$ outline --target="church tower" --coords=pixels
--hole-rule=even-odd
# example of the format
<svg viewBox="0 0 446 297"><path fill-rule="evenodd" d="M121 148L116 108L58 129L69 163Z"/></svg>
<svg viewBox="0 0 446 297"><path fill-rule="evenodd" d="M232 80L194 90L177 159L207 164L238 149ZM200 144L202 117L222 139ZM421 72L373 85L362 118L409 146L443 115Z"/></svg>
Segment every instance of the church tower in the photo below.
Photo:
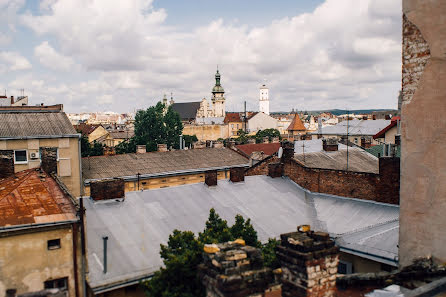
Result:
<svg viewBox="0 0 446 297"><path fill-rule="evenodd" d="M213 116L216 117L225 117L225 105L224 90L222 86L221 87L220 79L221 77L219 72L217 68L217 70L215 77L216 83L212 90L212 102Z"/></svg>
<svg viewBox="0 0 446 297"><path fill-rule="evenodd" d="M269 89L265 86L267 85L262 85L261 89L260 87L259 107L259 111L269 115L269 93L268 95Z"/></svg>

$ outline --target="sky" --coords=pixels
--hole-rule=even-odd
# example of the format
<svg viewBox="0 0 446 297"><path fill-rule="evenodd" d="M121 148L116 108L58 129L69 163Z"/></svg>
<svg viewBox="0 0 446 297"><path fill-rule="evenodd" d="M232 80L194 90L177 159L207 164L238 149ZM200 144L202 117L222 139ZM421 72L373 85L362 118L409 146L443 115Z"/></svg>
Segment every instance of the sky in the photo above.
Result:
<svg viewBox="0 0 446 297"><path fill-rule="evenodd" d="M166 94L177 102L199 101L203 98L210 99L217 65L221 75L221 83L225 90L226 106L227 111L241 111L245 100L249 110L258 110L259 87L265 83L270 89L270 111L310 110L331 109L396 108L398 95L401 85L401 0L228 0L222 1L198 0L0 0L0 94L19 96L22 88L32 104L63 104L67 113L82 112L109 111L124 113L151 106Z"/></svg>

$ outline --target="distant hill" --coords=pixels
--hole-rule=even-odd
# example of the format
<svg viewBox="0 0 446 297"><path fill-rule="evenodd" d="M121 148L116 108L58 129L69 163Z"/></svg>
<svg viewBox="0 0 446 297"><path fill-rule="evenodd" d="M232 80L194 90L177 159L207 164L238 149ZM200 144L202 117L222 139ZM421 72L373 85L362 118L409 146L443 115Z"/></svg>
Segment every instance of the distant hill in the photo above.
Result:
<svg viewBox="0 0 446 297"><path fill-rule="evenodd" d="M357 110L348 110L348 113L353 114L370 114L375 111L380 112L387 111L394 112L398 110L392 109L359 109ZM305 111L309 114L314 114L314 115L326 112L332 113L334 115L338 116L347 113L347 110L337 109L331 109L329 110L317 110ZM273 114L290 113L288 112L270 112Z"/></svg>

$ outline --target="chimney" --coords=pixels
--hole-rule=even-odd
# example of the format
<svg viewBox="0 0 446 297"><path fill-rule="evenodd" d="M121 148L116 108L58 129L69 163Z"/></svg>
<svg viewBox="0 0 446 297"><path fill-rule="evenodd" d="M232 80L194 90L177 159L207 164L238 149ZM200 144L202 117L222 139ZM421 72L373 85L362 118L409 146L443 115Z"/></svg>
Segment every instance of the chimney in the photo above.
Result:
<svg viewBox="0 0 446 297"><path fill-rule="evenodd" d="M14 151L12 150L0 150L0 178L5 178L14 175Z"/></svg>
<svg viewBox="0 0 446 297"><path fill-rule="evenodd" d="M368 118L365 114L362 118L364 121L367 120L368 120Z"/></svg>
<svg viewBox="0 0 446 297"><path fill-rule="evenodd" d="M386 157L379 157L379 174L380 180L379 187L380 199L376 201L380 202L389 203L399 205L400 179L400 158L396 157L388 156Z"/></svg>
<svg viewBox="0 0 446 297"><path fill-rule="evenodd" d="M210 187L213 186L217 186L217 171L215 170L205 171L205 184Z"/></svg>
<svg viewBox="0 0 446 297"><path fill-rule="evenodd" d="M157 144L157 148L158 152L166 152L168 151L167 146L167 144Z"/></svg>
<svg viewBox="0 0 446 297"><path fill-rule="evenodd" d="M371 138L361 137L361 147L364 148L370 148L371 146Z"/></svg>
<svg viewBox="0 0 446 297"><path fill-rule="evenodd" d="M11 105L15 104L14 103L14 96L12 96L10 97Z"/></svg>
<svg viewBox="0 0 446 297"><path fill-rule="evenodd" d="M274 143L279 143L280 141L279 137L273 137L271 142Z"/></svg>
<svg viewBox="0 0 446 297"><path fill-rule="evenodd" d="M240 182L244 181L245 175L245 168L243 167L233 167L231 168L230 169L230 181L234 183Z"/></svg>
<svg viewBox="0 0 446 297"><path fill-rule="evenodd" d="M268 165L268 176L269 176L273 178L282 177L284 169L284 167L283 163L271 163L269 164Z"/></svg>
<svg viewBox="0 0 446 297"><path fill-rule="evenodd" d="M376 115L374 113L372 116L372 120L376 120Z"/></svg>
<svg viewBox="0 0 446 297"><path fill-rule="evenodd" d="M119 178L114 178L112 179L107 179L95 181L90 182L90 195L92 199L96 201L113 199L124 198L125 196L125 183L123 179Z"/></svg>
<svg viewBox="0 0 446 297"><path fill-rule="evenodd" d="M136 148L136 153L139 154L148 152L146 150L146 145L137 145Z"/></svg>
<svg viewBox="0 0 446 297"><path fill-rule="evenodd" d="M217 142L214 142L214 148L223 148L224 146L223 142L219 141L215 141Z"/></svg>
<svg viewBox="0 0 446 297"><path fill-rule="evenodd" d="M386 114L385 116L385 120L390 120L391 118L389 114Z"/></svg>
<svg viewBox="0 0 446 297"><path fill-rule="evenodd" d="M194 143L193 146L194 149L201 149L206 148L206 142L200 141L198 141Z"/></svg>
<svg viewBox="0 0 446 297"><path fill-rule="evenodd" d="M264 142L262 143L269 143L269 137L265 136L267 137L263 137L262 141Z"/></svg>
<svg viewBox="0 0 446 297"><path fill-rule="evenodd" d="M54 173L57 174L57 147L40 147L41 155L41 168L48 174Z"/></svg>
<svg viewBox="0 0 446 297"><path fill-rule="evenodd" d="M335 296L337 268L339 263L339 250L334 241L330 239L329 234L324 232L312 232L309 225L298 226L299 231L280 235L281 241L280 245L276 248L276 255L280 262L282 270L282 296L290 296L315 297L319 296L330 297Z"/></svg>
<svg viewBox="0 0 446 297"><path fill-rule="evenodd" d="M281 163L287 163L291 161L291 160L294 156L294 142L283 142L282 145L283 151Z"/></svg>
<svg viewBox="0 0 446 297"><path fill-rule="evenodd" d="M322 139L323 145L323 150L326 151L338 151L338 140L334 138L330 138L326 139Z"/></svg>
<svg viewBox="0 0 446 297"><path fill-rule="evenodd" d="M104 155L111 156L116 155L116 151L115 147L105 147L104 150Z"/></svg>
<svg viewBox="0 0 446 297"><path fill-rule="evenodd" d="M234 148L235 146L235 141L232 139L230 139L227 143L227 147L230 148Z"/></svg>

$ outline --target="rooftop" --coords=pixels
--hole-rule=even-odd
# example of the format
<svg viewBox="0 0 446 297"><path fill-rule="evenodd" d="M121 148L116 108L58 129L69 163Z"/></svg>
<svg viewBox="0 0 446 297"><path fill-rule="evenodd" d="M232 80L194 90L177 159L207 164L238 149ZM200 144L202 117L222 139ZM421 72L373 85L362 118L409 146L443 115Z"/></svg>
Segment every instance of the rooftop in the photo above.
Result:
<svg viewBox="0 0 446 297"><path fill-rule="evenodd" d="M257 143L255 144L250 144L236 145L235 147L242 152L245 156L249 157L253 152L264 152L265 155L269 156L277 152L279 149L281 145L280 143Z"/></svg>
<svg viewBox="0 0 446 297"><path fill-rule="evenodd" d="M79 132L83 135L87 135L87 136L97 129L97 128L102 125L98 124L91 124L81 123L77 125L73 125L76 131L81 131Z"/></svg>
<svg viewBox="0 0 446 297"><path fill-rule="evenodd" d="M76 211L73 202L67 194L63 191L55 180L44 172L37 169L30 169L16 173L14 176L6 178L0 180L0 231L5 228L13 227L17 225L51 223L72 220L76 220Z"/></svg>
<svg viewBox="0 0 446 297"><path fill-rule="evenodd" d="M294 117L294 118L291 123L288 127L287 130L290 131L305 131L306 129L301 120L298 114L296 113Z"/></svg>
<svg viewBox="0 0 446 297"><path fill-rule="evenodd" d="M182 103L174 103L171 105L172 109L178 113L179 113L181 120L191 120L196 118L197 112L200 107L200 102L186 102Z"/></svg>
<svg viewBox="0 0 446 297"><path fill-rule="evenodd" d="M398 234L399 207L394 205L309 192L286 178L272 178L265 176L246 176L244 182L234 184L226 180L219 180L217 187L209 187L203 184L195 184L136 192L128 192L124 201L120 202L113 200L96 202L90 199L85 199L90 287L97 293L104 290L109 286L140 279L149 276L161 266L162 262L159 255L160 244L166 244L169 236L174 229L190 230L196 233L203 230L209 213L209 209L213 207L222 218L233 224L235 215L239 214L251 220L260 240L264 242L283 233L295 230L298 225L309 224L313 230L328 232L338 243L342 249L344 245L365 257L378 257L381 262L396 265ZM106 275L102 272L103 236L108 236L108 266ZM375 241L375 236L387 239ZM381 236L383 229L390 233ZM367 256L366 251L373 254Z"/></svg>
<svg viewBox="0 0 446 297"><path fill-rule="evenodd" d="M335 125L328 126L322 127L322 135L347 135L347 125L348 127L348 134L353 136L354 135L367 135L372 136L379 132L392 122L389 120L359 120L355 119L350 121L343 121ZM317 134L320 132L314 132L311 134Z"/></svg>
<svg viewBox="0 0 446 297"><path fill-rule="evenodd" d="M31 138L60 137L78 137L77 133L64 112L46 111L15 111L13 112L0 112L0 138L16 138L20 139Z"/></svg>
<svg viewBox="0 0 446 297"><path fill-rule="evenodd" d="M203 149L181 150L162 152L157 152L138 154L126 154L110 156L87 157L82 159L82 173L84 180L99 179L117 177L133 177L138 174L145 175L156 175L180 173L208 170L215 168L231 167L238 166L247 166L248 160L239 154L227 148L205 148Z"/></svg>
<svg viewBox="0 0 446 297"><path fill-rule="evenodd" d="M237 122L242 122L242 118L240 117L240 113L236 112L227 112L224 119L224 123Z"/></svg>

